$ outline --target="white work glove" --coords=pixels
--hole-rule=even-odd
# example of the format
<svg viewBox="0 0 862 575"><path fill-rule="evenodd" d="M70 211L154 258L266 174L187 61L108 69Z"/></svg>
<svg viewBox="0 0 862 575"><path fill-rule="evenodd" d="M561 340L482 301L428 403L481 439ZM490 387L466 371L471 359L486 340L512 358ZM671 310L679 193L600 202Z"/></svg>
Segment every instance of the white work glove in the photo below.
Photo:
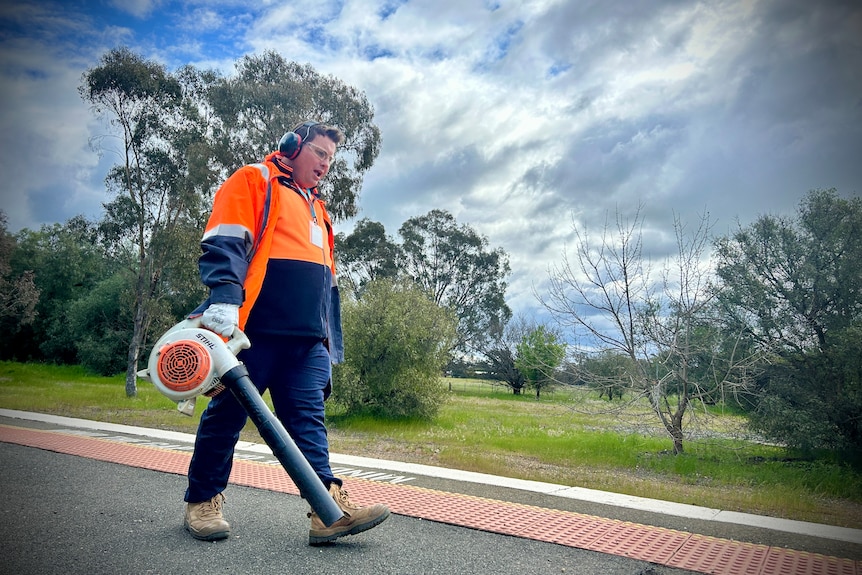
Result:
<svg viewBox="0 0 862 575"><path fill-rule="evenodd" d="M224 337L229 338L238 326L239 316L239 306L235 304L221 303L213 303L203 313L201 317L201 322L202 326Z"/></svg>

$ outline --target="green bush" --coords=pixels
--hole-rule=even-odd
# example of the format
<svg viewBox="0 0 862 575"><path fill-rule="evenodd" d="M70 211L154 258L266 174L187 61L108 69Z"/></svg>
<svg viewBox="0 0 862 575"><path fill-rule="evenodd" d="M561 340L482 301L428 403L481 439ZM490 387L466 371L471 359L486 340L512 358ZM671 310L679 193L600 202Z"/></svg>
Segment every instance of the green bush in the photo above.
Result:
<svg viewBox="0 0 862 575"><path fill-rule="evenodd" d="M377 280L367 285L360 300L345 303L343 316L346 360L334 370L333 401L343 408L347 414L366 413L389 418L421 417L430 418L436 414L445 396L445 390L439 381L455 338L456 321L452 314L437 305L413 284L388 280Z"/></svg>
<svg viewBox="0 0 862 575"><path fill-rule="evenodd" d="M831 335L832 345L821 350L813 350L776 360L763 373L759 381L761 396L757 407L750 415L750 425L755 431L772 440L805 453L823 449L838 451L857 464L862 460L862 394L862 351L858 344L862 327L855 326Z"/></svg>
<svg viewBox="0 0 862 575"><path fill-rule="evenodd" d="M129 345L132 333L133 319L131 314L133 296L128 279L122 274L117 274L101 282L87 295L72 303L68 313L68 326L76 344L78 359L87 370L99 375L109 376L125 372Z"/></svg>

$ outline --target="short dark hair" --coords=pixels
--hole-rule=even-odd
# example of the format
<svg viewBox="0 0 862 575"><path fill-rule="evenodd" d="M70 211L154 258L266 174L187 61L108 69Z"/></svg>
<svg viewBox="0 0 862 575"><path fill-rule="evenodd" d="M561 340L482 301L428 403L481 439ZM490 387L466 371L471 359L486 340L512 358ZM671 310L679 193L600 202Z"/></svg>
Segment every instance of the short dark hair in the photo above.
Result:
<svg viewBox="0 0 862 575"><path fill-rule="evenodd" d="M311 141L317 136L323 136L328 138L338 145L343 141L344 137L342 132L338 127L321 122L307 121L296 126L293 131L301 136L304 141Z"/></svg>

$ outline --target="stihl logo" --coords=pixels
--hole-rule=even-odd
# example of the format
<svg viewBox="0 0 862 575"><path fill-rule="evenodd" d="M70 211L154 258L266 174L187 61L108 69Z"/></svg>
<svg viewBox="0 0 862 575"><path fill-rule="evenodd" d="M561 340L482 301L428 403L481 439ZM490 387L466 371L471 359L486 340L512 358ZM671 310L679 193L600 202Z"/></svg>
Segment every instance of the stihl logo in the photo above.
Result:
<svg viewBox="0 0 862 575"><path fill-rule="evenodd" d="M213 350L215 349L215 343L208 338L205 334L201 333L196 333L194 336L210 349Z"/></svg>

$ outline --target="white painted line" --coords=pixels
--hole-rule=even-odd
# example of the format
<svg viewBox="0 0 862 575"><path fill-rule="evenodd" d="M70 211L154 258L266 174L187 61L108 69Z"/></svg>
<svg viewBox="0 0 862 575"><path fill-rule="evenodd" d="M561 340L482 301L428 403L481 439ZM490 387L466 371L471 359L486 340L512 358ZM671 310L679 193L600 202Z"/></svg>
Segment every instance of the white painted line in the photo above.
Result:
<svg viewBox="0 0 862 575"><path fill-rule="evenodd" d="M335 464L379 469L429 477L501 487L667 515L755 527L858 544L862 544L862 530L835 526L728 511L588 489L443 468L426 465L331 453L330 460ZM178 442L193 443L195 436L191 434L92 421L16 410L0 409L0 416L48 423L62 426L129 434ZM239 442L236 449L272 455L270 448L264 444L248 442Z"/></svg>

